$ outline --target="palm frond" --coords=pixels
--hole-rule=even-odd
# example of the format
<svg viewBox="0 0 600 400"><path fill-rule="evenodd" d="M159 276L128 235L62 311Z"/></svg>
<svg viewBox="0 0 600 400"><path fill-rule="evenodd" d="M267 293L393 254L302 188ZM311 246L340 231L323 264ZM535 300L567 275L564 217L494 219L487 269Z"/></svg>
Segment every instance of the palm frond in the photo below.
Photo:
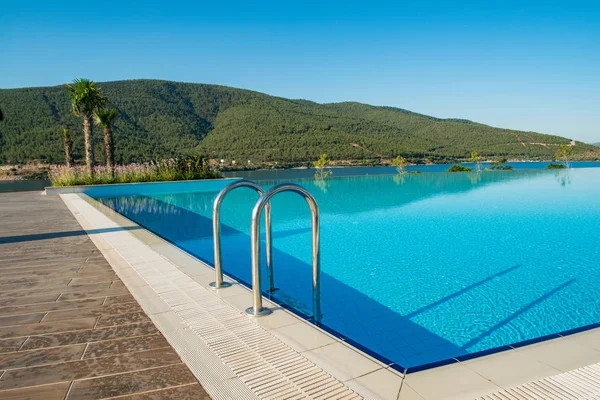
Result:
<svg viewBox="0 0 600 400"><path fill-rule="evenodd" d="M81 79L76 79L70 84L64 85L67 91L71 100L71 104L72 110L75 115L92 115L96 110L104 108L106 106L107 100L103 95L101 89L97 87L96 83L88 79L80 78Z"/></svg>
<svg viewBox="0 0 600 400"><path fill-rule="evenodd" d="M116 118L118 114L116 108L110 109L100 109L94 112L94 119L97 125L104 127L111 125Z"/></svg>

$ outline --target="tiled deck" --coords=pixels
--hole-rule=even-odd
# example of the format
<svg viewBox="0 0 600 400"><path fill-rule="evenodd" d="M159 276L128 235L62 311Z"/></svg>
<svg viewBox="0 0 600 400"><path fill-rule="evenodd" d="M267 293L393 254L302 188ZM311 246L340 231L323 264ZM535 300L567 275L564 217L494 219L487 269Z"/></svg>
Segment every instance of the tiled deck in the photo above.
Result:
<svg viewBox="0 0 600 400"><path fill-rule="evenodd" d="M0 399L96 399L120 396L124 399L210 399L197 380L137 303L59 197L41 195L37 192L0 194Z"/></svg>

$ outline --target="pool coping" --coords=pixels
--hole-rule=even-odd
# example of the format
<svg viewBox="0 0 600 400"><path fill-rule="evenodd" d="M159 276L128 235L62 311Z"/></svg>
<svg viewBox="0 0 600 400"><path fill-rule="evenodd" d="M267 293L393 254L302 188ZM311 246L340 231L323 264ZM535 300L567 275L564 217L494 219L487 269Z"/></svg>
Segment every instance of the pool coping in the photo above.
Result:
<svg viewBox="0 0 600 400"><path fill-rule="evenodd" d="M333 330L323 326L319 327L306 323L306 316L298 316L296 310L291 314L288 309L289 314L319 334L328 336L344 346L353 350L367 362L376 362L380 368L344 382L359 393L367 393L369 398L393 398L381 395L383 391L389 391L396 387L401 398L413 398L421 398L427 391L419 382L430 382L430 377L441 376L442 382L445 375L459 374L469 376L460 386L461 394L471 393L471 386L476 383L478 388L475 392L482 394L495 392L508 387L494 383L494 379L474 370L472 366L480 364L479 360L489 361L495 359L510 357L512 353L516 354L514 362L510 362L508 368L513 370L522 360L522 350L532 348L540 344L552 347L557 341L566 340L570 337L577 343L577 335L590 331L598 335L599 347L591 349L595 359L584 358L568 366L572 369L600 361L600 328L600 324L594 324L557 334L550 335L505 346L408 369L404 369ZM137 226L139 228L128 232L137 237L166 258L175 258L179 261L201 265L214 273L211 266L187 253L171 243L83 193L77 195L103 214L123 227ZM325 360L317 358L310 360L335 377L342 365L336 365L335 355L329 354ZM520 378L510 382L516 385L540 378L539 374L521 371ZM550 369L546 370L547 377L566 370L564 365L539 361ZM241 311L252 302L248 302L237 308ZM498 373L502 374L503 369L499 367ZM482 384L481 379L485 380L487 384ZM548 352L552 353L555 351L549 348ZM266 300L267 304L274 304ZM249 290L244 287L249 295ZM456 387L456 382L451 383ZM286 337L280 337L285 341Z"/></svg>

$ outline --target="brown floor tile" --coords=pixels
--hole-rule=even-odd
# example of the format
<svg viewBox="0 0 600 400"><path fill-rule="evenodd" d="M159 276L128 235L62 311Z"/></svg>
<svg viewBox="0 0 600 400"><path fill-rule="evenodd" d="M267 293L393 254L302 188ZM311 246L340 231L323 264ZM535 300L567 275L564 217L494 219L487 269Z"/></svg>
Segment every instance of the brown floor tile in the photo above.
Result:
<svg viewBox="0 0 600 400"><path fill-rule="evenodd" d="M106 306L118 303L121 303L136 302L135 298L132 295L129 294L125 295L111 297L107 297L105 302L104 305Z"/></svg>
<svg viewBox="0 0 600 400"><path fill-rule="evenodd" d="M104 301L104 298L93 298L91 299L85 299L72 301L54 302L40 303L27 305L3 307L0 307L0 316L19 315L27 313L57 311L101 307Z"/></svg>
<svg viewBox="0 0 600 400"><path fill-rule="evenodd" d="M201 386L200 384L196 383L188 385L176 387L155 391L120 397L119 400L210 400L210 398Z"/></svg>
<svg viewBox="0 0 600 400"><path fill-rule="evenodd" d="M120 288L125 287L125 286L123 282L119 280L120 281L113 281L110 287L113 288Z"/></svg>
<svg viewBox="0 0 600 400"><path fill-rule="evenodd" d="M125 325L99 329L89 329L80 331L38 336L33 336L29 338L23 346L23 350L50 347L58 346L115 339L140 336L158 333L158 329L150 322L145 323Z"/></svg>
<svg viewBox="0 0 600 400"><path fill-rule="evenodd" d="M9 352L18 351L19 349L26 340L28 338L24 337L20 337L22 338L16 338L0 340L0 353L4 353Z"/></svg>
<svg viewBox="0 0 600 400"><path fill-rule="evenodd" d="M70 292L75 291L79 292L83 291L80 289L106 289L111 287L112 281L103 281L105 282L88 283L84 283L78 284L80 283L69 284L67 290L66 288L65 292Z"/></svg>
<svg viewBox="0 0 600 400"><path fill-rule="evenodd" d="M42 320L46 313L42 312L43 313L35 313L29 314L8 316L0 317L0 327L12 326L13 325L31 324L38 323Z"/></svg>
<svg viewBox="0 0 600 400"><path fill-rule="evenodd" d="M86 347L85 343L80 345L66 346L54 348L38 350L22 351L10 353L0 354L0 369L8 370L18 368L62 362L79 360L83 354Z"/></svg>
<svg viewBox="0 0 600 400"><path fill-rule="evenodd" d="M173 349L158 349L141 352L131 353L122 355L82 360L44 366L40 366L6 371L0 379L0 390L48 384L57 382L97 377L170 365L182 363Z"/></svg>
<svg viewBox="0 0 600 400"><path fill-rule="evenodd" d="M106 277L115 275L115 279L118 277L113 270L106 262L106 266L92 266L84 267L80 268L77 272L76 277Z"/></svg>
<svg viewBox="0 0 600 400"><path fill-rule="evenodd" d="M195 378L184 364L180 364L172 366L128 373L119 375L74 382L67 398L69 400L79 400L96 399L112 397L119 395L131 394L166 388L173 386L178 386L197 382Z"/></svg>
<svg viewBox="0 0 600 400"><path fill-rule="evenodd" d="M15 276L6 276L2 270L2 274L0 278L0 288L3 288L7 285L19 285L26 286L30 284L51 283L61 282L65 280L66 275L64 274L59 277L40 277L22 273L21 275Z"/></svg>
<svg viewBox="0 0 600 400"><path fill-rule="evenodd" d="M0 292L0 302L2 299L19 298L32 296L36 296L41 293L52 294L63 294L60 299L69 300L98 297L115 296L129 293L126 288L109 288L111 282L100 283L72 286L52 286L34 289L28 288L20 290L13 290L4 292Z"/></svg>
<svg viewBox="0 0 600 400"><path fill-rule="evenodd" d="M116 296L122 295L129 294L129 291L125 288L116 288L112 289L88 290L84 290L79 292L63 293L60 297L58 301L64 301L80 299L89 298L99 297Z"/></svg>
<svg viewBox="0 0 600 400"><path fill-rule="evenodd" d="M86 284L99 283L103 283L107 282L110 283L116 281L120 281L117 275L113 273L112 275L106 275L92 276L94 275L83 277L73 277L72 281L70 282L69 286L78 286Z"/></svg>
<svg viewBox="0 0 600 400"><path fill-rule="evenodd" d="M57 278L63 276L71 276L72 274L76 274L80 267L74 266L76 267L66 267L68 268L60 267L46 268L42 269L39 267L17 268L12 268L0 269L2 276L7 278L15 276L17 277L21 276L42 277L48 277Z"/></svg>
<svg viewBox="0 0 600 400"><path fill-rule="evenodd" d="M36 294L26 297L17 297L2 299L0 299L0 307L12 306L32 304L53 302L57 300L61 293L49 293L51 294L34 295Z"/></svg>
<svg viewBox="0 0 600 400"><path fill-rule="evenodd" d="M150 321L150 318L143 312L139 312L137 313L123 314L111 316L105 316L101 317L96 326L97 328L108 327L118 325L122 325Z"/></svg>
<svg viewBox="0 0 600 400"><path fill-rule="evenodd" d="M131 302L130 303L116 304L108 306L102 306L91 308L84 308L50 312L44 319L45 322L50 321L56 321L70 319L74 319L90 317L99 317L138 312L142 312L142 308L137 303Z"/></svg>
<svg viewBox="0 0 600 400"><path fill-rule="evenodd" d="M0 338L6 338L26 336L37 335L52 333L82 330L95 327L96 319L94 318L85 318L83 319L66 321L62 321L22 325L5 327L0 328Z"/></svg>
<svg viewBox="0 0 600 400"><path fill-rule="evenodd" d="M70 386L70 382L64 382L62 383L19 389L3 391L0 391L0 399L5 400L63 400Z"/></svg>
<svg viewBox="0 0 600 400"><path fill-rule="evenodd" d="M142 336L138 337L104 341L100 342L90 343L87 348L83 357L84 359L89 358L93 358L114 355L160 348L166 348L170 346L166 339L160 334L156 334L154 335Z"/></svg>
<svg viewBox="0 0 600 400"><path fill-rule="evenodd" d="M29 293L33 293L34 290L38 292L43 291L54 291L62 289L67 287L71 279L69 278L67 279L61 279L56 281L50 282L17 283L6 284L0 285L0 297L4 298L8 297L12 297L12 293L15 292L27 291Z"/></svg>

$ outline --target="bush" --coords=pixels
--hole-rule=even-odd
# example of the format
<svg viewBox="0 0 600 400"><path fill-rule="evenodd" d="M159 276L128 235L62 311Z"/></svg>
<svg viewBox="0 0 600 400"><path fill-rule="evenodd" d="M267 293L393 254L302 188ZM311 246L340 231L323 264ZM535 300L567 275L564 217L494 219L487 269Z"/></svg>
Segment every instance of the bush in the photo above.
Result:
<svg viewBox="0 0 600 400"><path fill-rule="evenodd" d="M563 164L558 164L550 163L546 168L547 170L560 169L564 169L565 167L565 165Z"/></svg>
<svg viewBox="0 0 600 400"><path fill-rule="evenodd" d="M203 157L189 157L181 159L177 158L162 161L139 164L135 163L123 166L117 166L112 169L104 166L95 166L93 177L84 166L69 167L63 166L58 166L49 171L49 178L53 186L69 186L103 184L128 183L206 179L215 179L223 176L212 168Z"/></svg>
<svg viewBox="0 0 600 400"><path fill-rule="evenodd" d="M472 171L472 169L468 167L463 166L458 164L454 164L453 166L448 169L448 172L467 172Z"/></svg>

